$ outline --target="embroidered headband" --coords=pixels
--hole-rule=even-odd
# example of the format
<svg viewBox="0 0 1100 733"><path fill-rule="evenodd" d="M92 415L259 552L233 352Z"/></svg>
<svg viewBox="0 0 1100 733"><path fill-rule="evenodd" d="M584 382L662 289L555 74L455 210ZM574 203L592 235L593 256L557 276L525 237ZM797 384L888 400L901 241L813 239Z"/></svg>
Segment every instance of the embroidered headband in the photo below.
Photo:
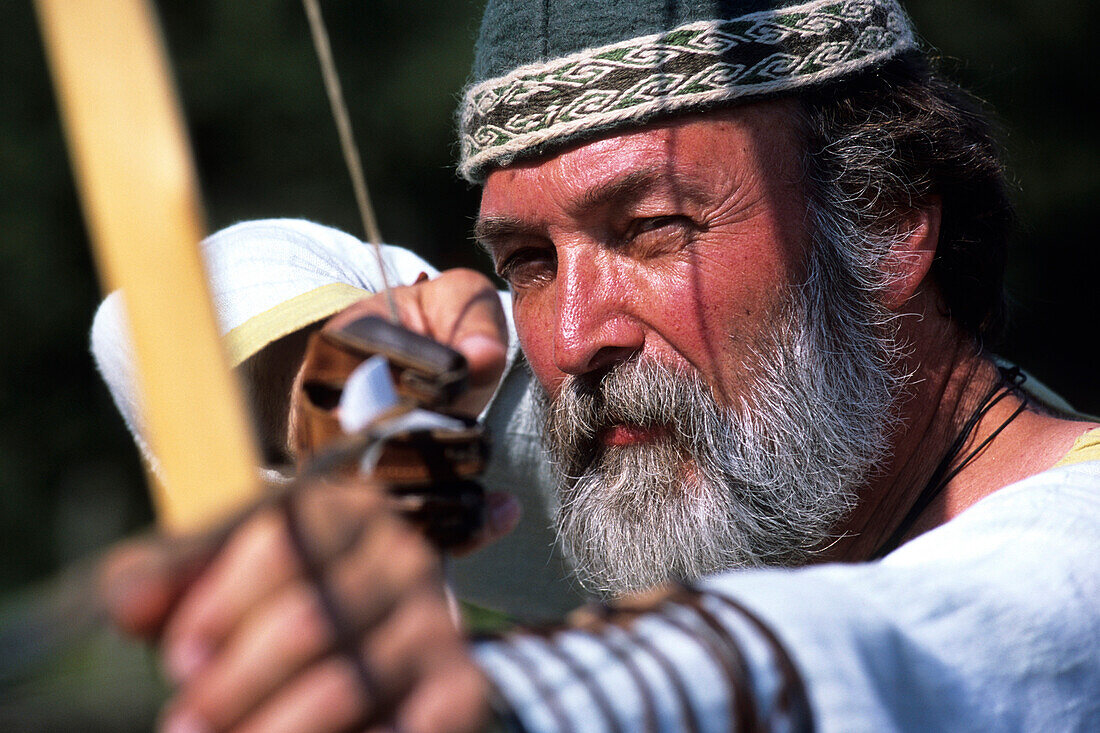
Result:
<svg viewBox="0 0 1100 733"><path fill-rule="evenodd" d="M460 112L460 174L470 182L482 182L489 169L546 153L555 148L619 128L634 128L669 113L699 111L737 100L781 92L846 76L918 47L910 22L897 0L822 0L796 5L748 0L694 3L596 0L545 0L490 0L481 26L472 84L466 88Z"/></svg>

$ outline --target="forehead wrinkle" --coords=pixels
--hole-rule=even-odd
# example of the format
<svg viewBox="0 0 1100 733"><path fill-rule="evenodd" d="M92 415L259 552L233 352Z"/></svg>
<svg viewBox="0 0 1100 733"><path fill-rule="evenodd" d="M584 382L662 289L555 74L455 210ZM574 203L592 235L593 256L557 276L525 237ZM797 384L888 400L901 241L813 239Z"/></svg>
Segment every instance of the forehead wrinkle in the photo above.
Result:
<svg viewBox="0 0 1100 733"><path fill-rule="evenodd" d="M579 211L590 210L609 206L626 207L639 201L649 194L669 188L678 200L694 202L704 201L709 198L703 189L694 181L684 176L670 166L657 164L633 170L607 181L598 182L587 188L578 196L574 207Z"/></svg>

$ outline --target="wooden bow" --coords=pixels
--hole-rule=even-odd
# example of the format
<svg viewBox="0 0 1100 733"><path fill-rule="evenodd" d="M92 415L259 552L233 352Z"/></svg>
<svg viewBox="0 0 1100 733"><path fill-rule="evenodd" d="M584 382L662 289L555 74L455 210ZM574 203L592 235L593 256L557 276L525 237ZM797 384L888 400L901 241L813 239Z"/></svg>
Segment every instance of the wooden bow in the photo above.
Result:
<svg viewBox="0 0 1100 733"><path fill-rule="evenodd" d="M145 434L157 463L149 477L159 524L170 533L185 533L205 529L258 496L258 454L239 388L232 375L222 347L198 246L204 234L204 219L195 170L156 18L147 0L35 0L60 107L74 171L103 289L123 291L134 349Z"/></svg>

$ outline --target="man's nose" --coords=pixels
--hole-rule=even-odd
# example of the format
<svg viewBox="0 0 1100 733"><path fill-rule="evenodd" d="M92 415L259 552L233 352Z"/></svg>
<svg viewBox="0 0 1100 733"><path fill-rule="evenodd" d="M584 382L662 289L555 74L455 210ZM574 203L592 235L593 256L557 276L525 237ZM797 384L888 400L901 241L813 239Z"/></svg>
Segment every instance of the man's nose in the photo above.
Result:
<svg viewBox="0 0 1100 733"><path fill-rule="evenodd" d="M563 373L578 375L600 370L629 359L643 348L645 335L643 324L632 314L630 286L624 283L609 258L579 257L559 257L557 280L557 323L554 341L555 366Z"/></svg>

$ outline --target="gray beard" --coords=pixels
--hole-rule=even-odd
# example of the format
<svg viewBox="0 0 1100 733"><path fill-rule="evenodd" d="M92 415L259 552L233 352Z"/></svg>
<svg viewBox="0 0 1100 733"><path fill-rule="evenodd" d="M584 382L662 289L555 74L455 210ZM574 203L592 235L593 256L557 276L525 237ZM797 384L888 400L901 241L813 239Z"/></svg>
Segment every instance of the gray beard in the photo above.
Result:
<svg viewBox="0 0 1100 733"><path fill-rule="evenodd" d="M733 407L719 406L710 388L695 371L674 373L660 364L636 359L620 364L597 379L570 376L554 400L538 387L538 402L544 418L543 443L561 476L551 509L562 546L583 587L606 597L646 589L672 579L690 580L731 568L805 564L836 538L835 528L848 514L885 455L887 434L895 423L894 403L907 378L896 370L896 340L884 335L890 318L863 299L837 300L826 283L811 277L768 342L756 345L751 363L742 365L749 385ZM660 438L635 446L603 446L599 434L616 424L662 427Z"/></svg>

